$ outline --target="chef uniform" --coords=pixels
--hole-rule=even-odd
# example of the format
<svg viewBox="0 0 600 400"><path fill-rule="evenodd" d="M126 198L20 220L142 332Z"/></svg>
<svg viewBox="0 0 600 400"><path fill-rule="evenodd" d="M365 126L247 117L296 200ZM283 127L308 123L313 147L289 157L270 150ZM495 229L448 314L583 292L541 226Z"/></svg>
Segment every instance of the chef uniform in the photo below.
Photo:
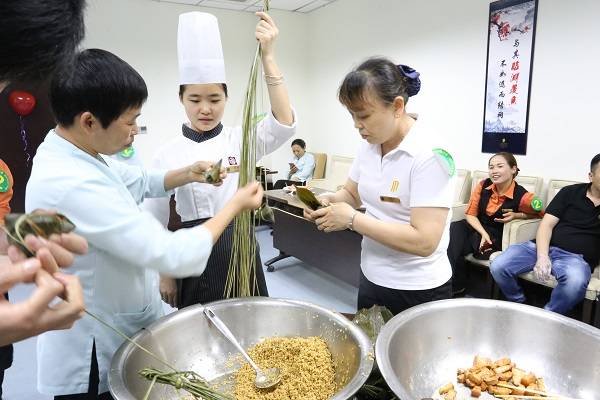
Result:
<svg viewBox="0 0 600 400"><path fill-rule="evenodd" d="M217 19L213 15L199 12L193 12L180 15L178 33L178 53L180 85L195 84L226 83L223 55ZM183 167L193 160L217 161L221 159L224 167L239 165L243 135L241 127L226 127L219 123L212 131L198 132L187 122L176 137L164 145L156 155L153 162L153 167L170 169ZM233 223L227 227L214 246L203 276L182 279L178 281L178 296L177 303L180 308L190 305L218 300L223 298L233 244ZM238 173L230 173L220 187L194 183L175 189L176 213L180 216L183 227L190 227L202 224L219 212L232 197L238 188ZM295 134L296 125L295 121L291 126L281 125L270 112L257 125L257 160L278 148ZM166 227L170 216L169 198L148 199L143 205ZM255 295L268 295L260 254L256 251L256 282Z"/></svg>
<svg viewBox="0 0 600 400"><path fill-rule="evenodd" d="M160 225L152 215L139 208L144 198L170 195L164 188L165 171L143 169L99 155L95 157L85 152L51 130L37 150L26 192L26 211L30 212L38 208L60 210L76 225L75 232L88 239L89 247L87 254L76 257L68 272L79 277L83 290L86 309L130 336L163 316L162 304L155 285L156 273L153 269L170 276L187 276L201 274L211 251L213 238L211 232L203 226L171 233ZM38 377L38 391L54 396L86 393L97 384L97 392L106 395L108 390L107 377L112 357L124 339L117 334L86 314L68 330L46 332L38 337L37 345Z"/></svg>

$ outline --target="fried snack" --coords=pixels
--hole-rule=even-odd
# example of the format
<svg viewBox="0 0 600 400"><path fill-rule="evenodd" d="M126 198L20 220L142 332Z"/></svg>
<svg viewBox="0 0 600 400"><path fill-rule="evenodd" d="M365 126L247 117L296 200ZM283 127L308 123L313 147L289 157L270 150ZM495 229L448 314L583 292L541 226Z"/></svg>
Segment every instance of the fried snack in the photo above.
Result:
<svg viewBox="0 0 600 400"><path fill-rule="evenodd" d="M531 394L533 389L539 395L539 391L546 392L545 383L543 379L530 372L525 371L516 367L516 364L506 357L493 361L489 358L476 355L471 368L461 368L457 369L457 382L471 389L471 397L480 397L482 393L486 392L492 395L503 396L521 396ZM444 384L444 388L448 386Z"/></svg>
<svg viewBox="0 0 600 400"><path fill-rule="evenodd" d="M453 383L450 382L443 386L439 388L438 392L443 395L444 394L454 389L454 387Z"/></svg>

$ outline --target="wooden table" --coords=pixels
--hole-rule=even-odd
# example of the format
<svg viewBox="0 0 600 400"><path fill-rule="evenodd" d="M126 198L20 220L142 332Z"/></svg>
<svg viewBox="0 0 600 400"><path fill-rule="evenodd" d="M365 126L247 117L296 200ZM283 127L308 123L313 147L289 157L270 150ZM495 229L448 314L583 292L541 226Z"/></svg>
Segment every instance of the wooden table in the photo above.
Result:
<svg viewBox="0 0 600 400"><path fill-rule="evenodd" d="M265 262L269 272L274 272L273 262L292 256L320 269L358 288L360 273L360 263L362 235L350 230L327 233L318 230L316 224L302 217L304 205L297 197L282 190L270 190L265 192L265 196L274 213L273 234L273 246L279 250L279 255ZM314 189L316 195L321 194L326 191L319 189Z"/></svg>

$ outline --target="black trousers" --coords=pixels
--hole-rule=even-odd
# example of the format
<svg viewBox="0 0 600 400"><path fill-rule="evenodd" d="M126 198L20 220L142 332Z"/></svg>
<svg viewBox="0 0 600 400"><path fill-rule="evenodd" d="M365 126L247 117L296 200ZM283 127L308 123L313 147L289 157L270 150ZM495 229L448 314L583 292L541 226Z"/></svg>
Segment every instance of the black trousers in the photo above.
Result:
<svg viewBox="0 0 600 400"><path fill-rule="evenodd" d="M361 271L358 298L358 309L369 308L375 305L385 306L395 315L407 309L417 305L432 301L447 299L451 298L452 292L451 280L438 287L432 289L418 290L402 290L389 288L380 286L373 283L366 278Z"/></svg>
<svg viewBox="0 0 600 400"><path fill-rule="evenodd" d="M214 245L205 269L201 276L185 278L177 280L178 292L178 308L183 308L191 305L207 303L223 299L229 267L229 264L232 251L234 226L233 223L227 227ZM268 296L268 292L258 246L257 242L256 255L256 279L257 285L254 289L253 295L262 296ZM182 227L189 228L204 223L207 219L183 222Z"/></svg>
<svg viewBox="0 0 600 400"><path fill-rule="evenodd" d="M88 392L86 393L75 394L54 396L54 400L113 400L113 398L110 394L110 392L106 392L98 395L99 377L99 373L96 354L95 343L94 343L92 351L92 357L89 380Z"/></svg>
<svg viewBox="0 0 600 400"><path fill-rule="evenodd" d="M282 189L286 186L296 185L299 186L304 186L305 182L296 181L290 180L277 180L273 186L273 189Z"/></svg>
<svg viewBox="0 0 600 400"><path fill-rule="evenodd" d="M480 254L479 247L481 240L481 235L470 226L466 220L461 220L450 223L450 238L447 253L453 272L452 283L453 281L453 291L457 291L465 289L467 285L467 263L463 257L471 253L475 255ZM493 242L493 247L494 251L501 250L502 235L502 231L498 232L494 228L484 226Z"/></svg>

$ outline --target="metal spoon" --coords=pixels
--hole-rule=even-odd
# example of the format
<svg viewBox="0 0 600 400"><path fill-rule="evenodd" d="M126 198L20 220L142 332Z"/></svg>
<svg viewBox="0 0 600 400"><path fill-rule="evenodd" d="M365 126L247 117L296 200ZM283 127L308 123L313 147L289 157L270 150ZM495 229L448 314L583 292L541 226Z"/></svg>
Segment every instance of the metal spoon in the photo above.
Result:
<svg viewBox="0 0 600 400"><path fill-rule="evenodd" d="M260 389L268 389L277 385L281 380L280 370L277 368L271 368L263 371L254 363L250 357L242 347L228 328L216 314L209 308L205 306L204 313L207 317L214 325L238 350L245 358L254 370L256 371L255 386Z"/></svg>

